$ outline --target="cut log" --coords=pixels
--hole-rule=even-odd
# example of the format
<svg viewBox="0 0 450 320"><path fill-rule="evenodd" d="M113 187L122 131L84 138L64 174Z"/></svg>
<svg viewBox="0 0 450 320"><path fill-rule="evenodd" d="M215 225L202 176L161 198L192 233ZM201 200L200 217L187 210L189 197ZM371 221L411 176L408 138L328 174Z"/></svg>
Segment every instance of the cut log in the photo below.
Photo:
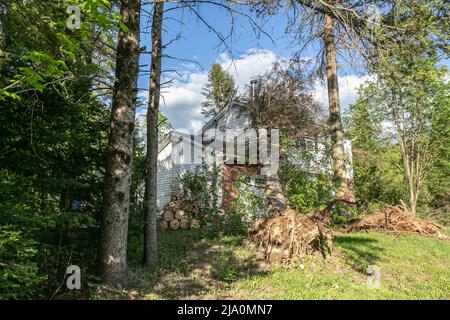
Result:
<svg viewBox="0 0 450 320"><path fill-rule="evenodd" d="M163 219L168 222L172 220L174 217L173 211L171 210L165 210L163 213Z"/></svg>
<svg viewBox="0 0 450 320"><path fill-rule="evenodd" d="M180 222L180 228L183 229L188 229L189 227L189 220L187 219L182 219Z"/></svg>
<svg viewBox="0 0 450 320"><path fill-rule="evenodd" d="M169 202L168 205L171 209L176 209L180 206L181 202L177 200L173 200Z"/></svg>
<svg viewBox="0 0 450 320"><path fill-rule="evenodd" d="M190 225L190 226L192 229L196 229L200 228L200 224L199 223L196 219L192 219Z"/></svg>
<svg viewBox="0 0 450 320"><path fill-rule="evenodd" d="M179 209L179 211L178 209L175 213L175 218L179 220L180 220L184 219L185 215L185 214L184 210Z"/></svg>
<svg viewBox="0 0 450 320"><path fill-rule="evenodd" d="M168 222L162 219L161 219L159 223L161 229L163 230L167 230L168 228Z"/></svg>
<svg viewBox="0 0 450 320"><path fill-rule="evenodd" d="M174 220L171 220L169 224L171 229L173 230L177 230L180 226L180 222L176 219L172 219Z"/></svg>

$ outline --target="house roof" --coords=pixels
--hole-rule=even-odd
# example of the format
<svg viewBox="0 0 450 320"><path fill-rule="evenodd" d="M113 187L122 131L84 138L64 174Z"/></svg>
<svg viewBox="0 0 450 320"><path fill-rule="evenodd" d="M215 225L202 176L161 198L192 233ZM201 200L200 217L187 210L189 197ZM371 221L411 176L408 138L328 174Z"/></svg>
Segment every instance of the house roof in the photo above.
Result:
<svg viewBox="0 0 450 320"><path fill-rule="evenodd" d="M244 104L232 98L223 109L205 123L199 131L195 135L191 135L180 132L173 130L166 135L159 144L158 149L158 155L173 139L174 135L181 137L183 136L192 140L194 145L201 146L207 146L204 144L199 144L197 140L193 137L203 133L204 131L209 129L214 128L215 123L217 123L219 119L223 118L229 111L233 106L244 106Z"/></svg>
<svg viewBox="0 0 450 320"><path fill-rule="evenodd" d="M213 128L215 123L217 123L219 119L223 118L226 114L227 115L231 108L231 107L235 107L237 106L242 107L246 106L242 102L234 98L229 101L225 107L214 116L205 123L200 130L200 132Z"/></svg>

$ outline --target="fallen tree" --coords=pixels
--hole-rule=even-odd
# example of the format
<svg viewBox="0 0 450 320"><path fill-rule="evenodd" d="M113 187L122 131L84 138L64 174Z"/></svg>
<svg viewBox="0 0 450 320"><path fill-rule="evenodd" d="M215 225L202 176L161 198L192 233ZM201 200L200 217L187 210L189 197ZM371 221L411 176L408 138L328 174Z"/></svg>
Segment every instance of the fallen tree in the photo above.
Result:
<svg viewBox="0 0 450 320"><path fill-rule="evenodd" d="M324 257L332 253L332 230L328 227L329 215L322 211L312 212L305 214L300 214L291 209L287 209L284 214L271 216L258 222L250 235L250 239L257 244L265 259L274 263L288 263L294 260L319 251Z"/></svg>
<svg viewBox="0 0 450 320"><path fill-rule="evenodd" d="M396 206L387 205L380 210L349 222L344 226L345 232L380 232L403 233L415 233L423 235L449 239L448 237L441 233L443 227L436 223L419 218L411 214L406 213L401 207Z"/></svg>
<svg viewBox="0 0 450 320"><path fill-rule="evenodd" d="M331 210L335 204L336 200L331 201L329 205L323 210L314 211L304 214L300 214L287 206L280 182L278 177L273 177L266 180L267 185L265 198L269 215L267 218L257 221L253 229L250 234L250 240L258 246L260 251L265 259L273 263L287 263L313 253L320 252L324 258L332 253L333 246L332 239L332 231L329 225L331 214Z"/></svg>

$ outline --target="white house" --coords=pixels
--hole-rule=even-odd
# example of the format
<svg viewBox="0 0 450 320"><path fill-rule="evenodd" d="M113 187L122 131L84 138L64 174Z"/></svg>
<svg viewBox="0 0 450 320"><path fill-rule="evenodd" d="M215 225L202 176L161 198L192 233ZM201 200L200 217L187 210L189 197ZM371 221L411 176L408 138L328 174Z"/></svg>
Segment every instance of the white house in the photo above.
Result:
<svg viewBox="0 0 450 320"><path fill-rule="evenodd" d="M228 142L240 139L247 145L245 150L249 150L253 140L250 136L243 138L243 130L251 129L251 120L238 111L244 106L238 102L233 101L207 122L197 134L189 135L173 131L166 136L159 145L158 164L158 179L157 192L159 209L163 208L169 201L173 189L177 184L183 172L194 170L204 162L213 159L221 166L222 177L233 180L237 174L244 172L250 181L249 185L255 186L254 193L260 193L264 186L264 177L261 170L265 168L264 164L248 165L248 157L239 163L234 156L230 162L230 157L223 154L223 147ZM305 137L296 142L298 153L309 152L308 172L332 172L330 159L326 159L324 144L316 138ZM351 166L351 143L348 139L344 145L349 165L347 179L354 180ZM300 166L305 165L295 152L288 156L289 161ZM226 131L232 129L239 133L235 136L221 135ZM222 205L226 205L231 199L221 197ZM224 188L230 187L222 183ZM230 197L234 197L231 191ZM273 150L269 150L272 155Z"/></svg>

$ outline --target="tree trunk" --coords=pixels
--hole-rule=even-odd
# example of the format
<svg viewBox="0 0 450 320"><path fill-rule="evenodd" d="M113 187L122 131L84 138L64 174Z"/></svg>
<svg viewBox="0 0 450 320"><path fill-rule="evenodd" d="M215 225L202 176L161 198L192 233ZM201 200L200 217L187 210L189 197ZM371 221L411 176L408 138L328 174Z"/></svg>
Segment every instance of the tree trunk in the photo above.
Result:
<svg viewBox="0 0 450 320"><path fill-rule="evenodd" d="M266 176L265 184L266 188L265 194L264 196L269 216L282 215L284 214L287 208L286 200L283 192L281 183L278 174L274 175L270 175Z"/></svg>
<svg viewBox="0 0 450 320"><path fill-rule="evenodd" d="M127 258L127 243L130 193L133 146L133 135L135 124L135 109L137 97L137 85L139 61L140 11L140 0L123 0L121 3L120 14L123 22L128 29L127 31L120 30L118 36L118 42L116 62L116 76L112 104L112 114L109 129L109 141L107 155L102 228L100 254L100 275L104 284L119 288L126 286L128 277Z"/></svg>
<svg viewBox="0 0 450 320"><path fill-rule="evenodd" d="M337 183L337 190L336 199L348 202L353 202L353 196L347 182L347 174L345 164L344 141L344 135L341 120L338 81L335 40L333 29L333 21L331 17L325 14L324 23L324 40L326 52L326 69L328 93L329 107L330 116L329 123L331 133L332 145L332 153L334 176Z"/></svg>
<svg viewBox="0 0 450 320"><path fill-rule="evenodd" d="M150 268L156 267L158 258L157 257L157 168L158 146L158 121L160 94L161 63L162 41L161 35L164 5L163 0L155 0L152 26L152 48L149 92L150 92L147 114L147 130L146 179L144 225L144 265Z"/></svg>

